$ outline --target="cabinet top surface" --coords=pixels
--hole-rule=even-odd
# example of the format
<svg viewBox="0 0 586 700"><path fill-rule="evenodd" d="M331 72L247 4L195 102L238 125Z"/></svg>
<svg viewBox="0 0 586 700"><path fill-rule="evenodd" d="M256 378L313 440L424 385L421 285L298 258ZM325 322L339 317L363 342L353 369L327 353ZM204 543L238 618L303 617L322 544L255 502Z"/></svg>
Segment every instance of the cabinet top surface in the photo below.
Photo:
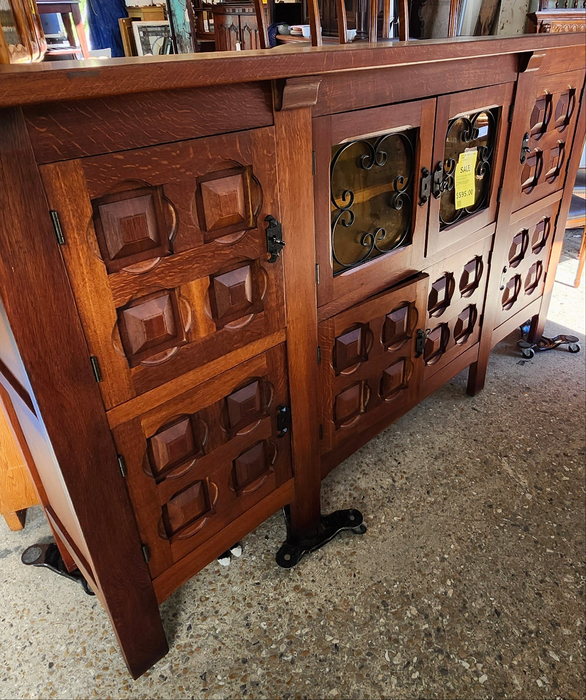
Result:
<svg viewBox="0 0 586 700"><path fill-rule="evenodd" d="M315 47L282 46L272 50L186 54L157 57L133 57L104 60L96 59L25 65L0 66L0 107L89 98L149 91L189 88L267 80L438 62L452 62L464 59L512 54L523 54L550 49L584 46L585 35L582 31L564 34L530 34L513 37L477 37L401 42L396 41Z"/></svg>

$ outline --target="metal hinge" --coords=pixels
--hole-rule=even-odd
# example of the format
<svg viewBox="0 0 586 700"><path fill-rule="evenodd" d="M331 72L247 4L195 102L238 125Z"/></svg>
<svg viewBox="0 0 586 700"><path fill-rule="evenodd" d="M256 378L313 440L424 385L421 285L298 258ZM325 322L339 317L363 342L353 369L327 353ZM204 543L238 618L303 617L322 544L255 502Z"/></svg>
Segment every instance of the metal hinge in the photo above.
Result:
<svg viewBox="0 0 586 700"><path fill-rule="evenodd" d="M318 264L316 264L316 284L319 285L320 283L320 265Z"/></svg>
<svg viewBox="0 0 586 700"><path fill-rule="evenodd" d="M269 254L269 263L275 263L278 259L286 243L282 239L282 228L281 223L269 214L265 219L268 224L266 231L266 239L267 251Z"/></svg>
<svg viewBox="0 0 586 700"><path fill-rule="evenodd" d="M319 427L319 439L322 440L324 436L323 425L324 424L320 424Z"/></svg>
<svg viewBox="0 0 586 700"><path fill-rule="evenodd" d="M277 407L277 435L279 438L283 437L290 431L291 425L291 412L289 406L281 405Z"/></svg>
<svg viewBox="0 0 586 700"><path fill-rule="evenodd" d="M102 382L102 376L99 364L98 358L94 355L90 356L90 361L95 378L96 382Z"/></svg>
<svg viewBox="0 0 586 700"><path fill-rule="evenodd" d="M312 151L312 174L315 175L316 173L316 156L315 151Z"/></svg>
<svg viewBox="0 0 586 700"><path fill-rule="evenodd" d="M117 457L118 464L122 477L126 477L127 475L127 471L125 462L124 457L120 454L118 454Z"/></svg>
<svg viewBox="0 0 586 700"><path fill-rule="evenodd" d="M50 214L55 234L59 245L65 245L66 241L62 229L58 212L54 210L50 210Z"/></svg>
<svg viewBox="0 0 586 700"><path fill-rule="evenodd" d="M142 544L142 551L143 557L146 563L148 564L150 560L150 552L149 548L146 544Z"/></svg>
<svg viewBox="0 0 586 700"><path fill-rule="evenodd" d="M317 364L320 365L321 365L322 355L320 346L318 346L317 349Z"/></svg>

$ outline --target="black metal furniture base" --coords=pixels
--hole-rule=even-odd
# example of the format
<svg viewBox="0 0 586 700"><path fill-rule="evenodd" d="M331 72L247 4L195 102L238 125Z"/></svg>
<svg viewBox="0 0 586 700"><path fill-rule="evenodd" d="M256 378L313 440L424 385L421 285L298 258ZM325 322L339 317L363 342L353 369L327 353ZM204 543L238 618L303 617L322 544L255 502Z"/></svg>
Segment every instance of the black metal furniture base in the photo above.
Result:
<svg viewBox="0 0 586 700"><path fill-rule="evenodd" d="M568 345L568 351L572 353L576 353L580 352L579 338L575 336L571 335L560 334L552 338L542 337L538 342L532 343L525 340L518 341L518 345L521 349L521 353L525 358L529 359L533 358L536 352L541 352L554 349L564 345Z"/></svg>
<svg viewBox="0 0 586 700"><path fill-rule="evenodd" d="M349 530L356 534L364 534L367 528L363 521L362 513L355 509L342 510L336 511L326 516L321 516L321 527L316 537L299 540L293 537L290 530L290 510L288 505L283 510L288 532L287 539L276 555L276 563L283 568L292 568L299 562L304 555L315 551L334 539L340 532Z"/></svg>
<svg viewBox="0 0 586 700"><path fill-rule="evenodd" d="M21 561L23 564L41 567L45 567L57 574L80 584L87 595L95 595L91 588L81 573L78 569L68 573L56 543L49 543L47 544L36 544L29 547L21 554Z"/></svg>

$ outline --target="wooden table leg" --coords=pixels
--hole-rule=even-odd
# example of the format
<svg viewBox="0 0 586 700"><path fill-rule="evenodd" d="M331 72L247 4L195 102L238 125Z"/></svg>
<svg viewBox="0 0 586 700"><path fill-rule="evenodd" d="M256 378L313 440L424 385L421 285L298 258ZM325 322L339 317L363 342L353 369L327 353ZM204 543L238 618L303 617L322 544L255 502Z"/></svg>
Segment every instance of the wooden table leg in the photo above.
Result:
<svg viewBox="0 0 586 700"><path fill-rule="evenodd" d="M72 14L76 29L80 47L81 47L83 58L86 59L90 58L89 49L83 21L80 10L78 5L72 5Z"/></svg>
<svg viewBox="0 0 586 700"><path fill-rule="evenodd" d="M26 509L17 511L5 513L2 514L10 530L14 531L18 531L23 529L25 524L26 518Z"/></svg>
<svg viewBox="0 0 586 700"><path fill-rule="evenodd" d="M574 283L574 287L577 288L579 287L582 273L584 268L585 263L586 251L586 226L584 226L581 242L578 260L578 266L576 275Z"/></svg>

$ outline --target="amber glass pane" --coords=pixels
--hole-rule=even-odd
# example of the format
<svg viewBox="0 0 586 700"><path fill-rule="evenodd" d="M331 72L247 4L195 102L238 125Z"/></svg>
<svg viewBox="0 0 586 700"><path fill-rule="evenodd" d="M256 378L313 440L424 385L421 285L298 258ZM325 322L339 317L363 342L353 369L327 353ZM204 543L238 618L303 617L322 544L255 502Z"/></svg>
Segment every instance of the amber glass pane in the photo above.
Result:
<svg viewBox="0 0 586 700"><path fill-rule="evenodd" d="M416 129L336 145L332 149L331 176L331 228L334 275L359 265L370 259L411 242L411 224L413 209L414 144L416 140Z"/></svg>
<svg viewBox="0 0 586 700"><path fill-rule="evenodd" d="M440 202L440 229L455 223L487 207L493 167L495 137L499 110L493 109L459 117L449 123L446 137L443 166L442 192ZM473 205L456 211L455 204L454 175L460 153L476 147L478 151L475 182L475 200Z"/></svg>

